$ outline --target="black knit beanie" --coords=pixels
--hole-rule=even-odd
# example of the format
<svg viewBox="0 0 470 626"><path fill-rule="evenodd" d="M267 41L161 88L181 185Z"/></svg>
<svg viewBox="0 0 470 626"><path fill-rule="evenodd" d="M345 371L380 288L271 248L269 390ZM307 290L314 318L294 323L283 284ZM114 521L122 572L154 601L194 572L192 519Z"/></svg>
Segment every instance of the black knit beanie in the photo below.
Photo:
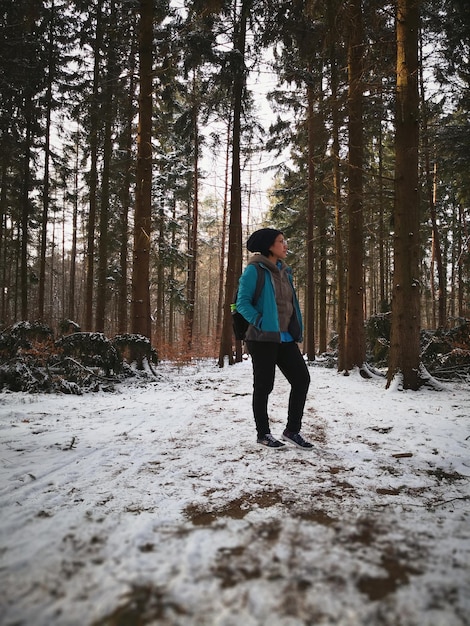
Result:
<svg viewBox="0 0 470 626"><path fill-rule="evenodd" d="M269 255L269 250L278 235L282 234L282 231L271 228L264 228L253 232L247 241L246 247L251 252L259 252L268 258Z"/></svg>

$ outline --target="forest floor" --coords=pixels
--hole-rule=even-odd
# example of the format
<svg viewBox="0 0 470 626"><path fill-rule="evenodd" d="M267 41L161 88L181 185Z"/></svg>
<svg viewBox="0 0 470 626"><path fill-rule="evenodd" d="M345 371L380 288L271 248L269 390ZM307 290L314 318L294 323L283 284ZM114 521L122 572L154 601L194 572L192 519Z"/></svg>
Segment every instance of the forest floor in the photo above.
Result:
<svg viewBox="0 0 470 626"><path fill-rule="evenodd" d="M316 445L311 452L292 447L277 453L256 445L251 410L251 362L221 369L205 361L182 367L160 364L157 379L126 381L113 393L97 392L81 396L3 392L0 396L0 609L2 626L134 626L148 624L175 626L319 626L464 626L470 623L470 466L469 443L470 396L467 381L446 383L440 392L426 389L414 393L385 388L384 379L363 380L356 372L347 378L325 367L310 366L312 380L302 433ZM280 435L284 426L288 387L280 374L270 403L273 434Z"/></svg>

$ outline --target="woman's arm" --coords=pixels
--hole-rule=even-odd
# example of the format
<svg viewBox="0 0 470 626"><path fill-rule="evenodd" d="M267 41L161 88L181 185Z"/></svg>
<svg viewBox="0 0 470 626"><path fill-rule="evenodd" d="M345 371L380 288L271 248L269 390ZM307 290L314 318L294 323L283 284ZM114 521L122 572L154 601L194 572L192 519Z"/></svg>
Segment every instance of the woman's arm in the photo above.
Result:
<svg viewBox="0 0 470 626"><path fill-rule="evenodd" d="M258 269L253 265L248 265L240 277L236 305L237 311L251 324L255 325L258 323L261 316L260 312L253 305L253 301L255 293L258 276ZM260 267L260 271L263 271Z"/></svg>

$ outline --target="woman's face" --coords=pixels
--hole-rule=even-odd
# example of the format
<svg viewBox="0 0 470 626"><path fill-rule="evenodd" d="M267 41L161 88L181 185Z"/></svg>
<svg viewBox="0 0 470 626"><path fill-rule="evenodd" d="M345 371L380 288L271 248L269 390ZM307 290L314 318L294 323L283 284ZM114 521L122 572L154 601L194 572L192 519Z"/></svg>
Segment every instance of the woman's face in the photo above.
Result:
<svg viewBox="0 0 470 626"><path fill-rule="evenodd" d="M274 257L274 261L280 260L284 260L286 258L288 250L288 245L285 239L283 234L281 232L276 238L274 242L269 249L270 254Z"/></svg>

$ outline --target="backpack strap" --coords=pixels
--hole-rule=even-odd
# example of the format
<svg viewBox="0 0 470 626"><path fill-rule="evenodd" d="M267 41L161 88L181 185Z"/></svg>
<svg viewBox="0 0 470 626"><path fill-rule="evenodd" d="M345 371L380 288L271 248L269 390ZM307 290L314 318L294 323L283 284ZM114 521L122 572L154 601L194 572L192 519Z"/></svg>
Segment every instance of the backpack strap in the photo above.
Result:
<svg viewBox="0 0 470 626"><path fill-rule="evenodd" d="M260 267L259 263L252 263L255 267L257 271L257 279L254 296L253 297L252 303L255 304L258 302L261 293L264 287L265 281L265 271ZM238 286L234 295L233 303L236 303L238 292Z"/></svg>
<svg viewBox="0 0 470 626"><path fill-rule="evenodd" d="M260 267L259 263L254 263L257 270L257 280L256 287L253 299L253 304L256 304L258 301L261 293L264 287L265 281L265 271Z"/></svg>

